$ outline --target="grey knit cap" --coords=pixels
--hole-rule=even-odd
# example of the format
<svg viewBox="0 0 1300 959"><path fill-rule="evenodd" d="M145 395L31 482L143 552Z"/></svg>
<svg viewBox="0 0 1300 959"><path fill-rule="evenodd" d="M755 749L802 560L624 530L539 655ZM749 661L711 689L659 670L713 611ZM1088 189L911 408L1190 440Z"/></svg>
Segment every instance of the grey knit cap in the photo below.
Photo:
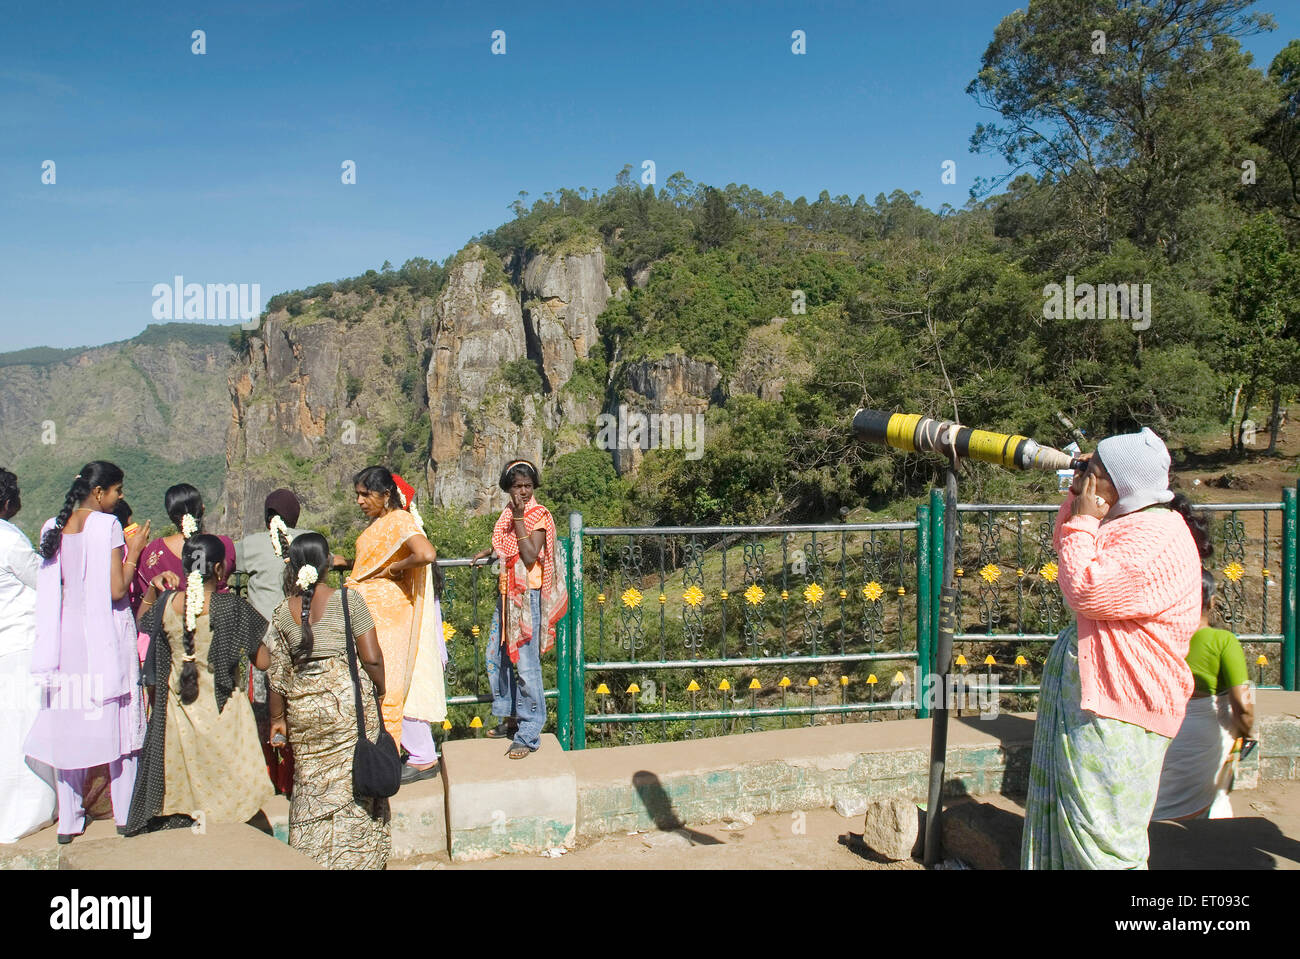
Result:
<svg viewBox="0 0 1300 959"><path fill-rule="evenodd" d="M1120 499L1109 510L1110 516L1119 516L1156 504L1170 502L1174 496L1168 485L1168 476L1171 460L1168 450L1161 438L1147 427L1137 433L1109 436L1098 444L1096 452L1116 489Z"/></svg>

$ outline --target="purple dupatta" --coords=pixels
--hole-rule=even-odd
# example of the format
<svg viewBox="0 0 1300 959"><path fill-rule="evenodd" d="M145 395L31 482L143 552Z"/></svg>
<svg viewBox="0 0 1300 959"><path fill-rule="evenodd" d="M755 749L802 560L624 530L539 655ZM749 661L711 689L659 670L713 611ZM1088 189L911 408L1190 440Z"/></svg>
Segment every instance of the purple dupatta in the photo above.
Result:
<svg viewBox="0 0 1300 959"><path fill-rule="evenodd" d="M57 686L65 671L85 669L84 686L93 705L101 706L107 701L130 694L135 674L132 661L136 654L134 624L127 599L114 602L111 595L111 566L114 547L125 544L120 522L111 514L94 512L89 515L80 536L84 537L83 562L76 568L65 568L63 548L51 559L43 561L38 573L36 623L36 639L30 662L30 672L48 687ZM84 635L65 635L62 622L62 582L81 577L86 598ZM42 528L42 538L55 522L50 518ZM81 649L65 648L65 644L78 644ZM91 681L92 677L102 677L102 683Z"/></svg>

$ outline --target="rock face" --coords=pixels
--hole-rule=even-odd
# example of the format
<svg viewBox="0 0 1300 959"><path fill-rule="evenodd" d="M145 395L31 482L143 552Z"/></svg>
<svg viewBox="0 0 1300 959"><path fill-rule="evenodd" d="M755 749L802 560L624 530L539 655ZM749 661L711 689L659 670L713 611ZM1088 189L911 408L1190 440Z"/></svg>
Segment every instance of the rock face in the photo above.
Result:
<svg viewBox="0 0 1300 959"><path fill-rule="evenodd" d="M598 244L591 252L574 255L536 255L529 259L521 274L525 302L525 320L539 344L544 385L552 392L559 390L572 375L574 360L587 358L591 350L599 345L600 333L595 321L611 298L611 291L605 277L605 256Z"/></svg>
<svg viewBox="0 0 1300 959"><path fill-rule="evenodd" d="M503 380L503 365L528 357L528 341L518 294L511 286L492 251L473 246L461 255L437 304L434 317L433 352L427 375L432 437L429 483L434 504L441 506L462 506L482 513L506 501L495 482L508 458L523 457L541 465L543 448L537 396L521 396Z"/></svg>
<svg viewBox="0 0 1300 959"><path fill-rule="evenodd" d="M749 334L729 386L730 393L749 393L764 401L780 402L787 384L805 379L811 374L811 363L804 357L802 347L784 330L787 318L775 317L767 324L752 330Z"/></svg>
<svg viewBox="0 0 1300 959"><path fill-rule="evenodd" d="M420 465L427 442L423 365L435 305L428 298L335 293L327 302L311 302L306 312L295 317L282 310L269 315L258 332L249 338L247 352L229 375L226 438L227 473L219 530L233 536L262 527L264 496L275 487L293 487L304 507L302 525L350 523L361 515L347 497L355 471L373 463L393 464L393 457L418 449ZM423 476L404 476L423 495Z"/></svg>
<svg viewBox="0 0 1300 959"><path fill-rule="evenodd" d="M521 262L513 255L503 265L514 271L517 291L490 250L472 246L462 253L439 300L428 384L433 435L430 480L433 503L485 512L502 508L506 498L496 486L500 471L510 458L525 457L538 463L589 444L604 394L571 386L576 363L601 347L596 319L610 300L603 251L595 240L592 250L573 254L536 254ZM528 394L505 379L505 366L529 360L541 377L541 389Z"/></svg>
<svg viewBox="0 0 1300 959"><path fill-rule="evenodd" d="M634 413L661 415L702 416L711 404L721 402L721 373L715 364L677 354L670 354L661 358L633 361L626 364L621 371L618 403L606 408L605 413L622 420ZM626 447L611 450L616 470L622 475L636 471L643 456L644 448L629 442Z"/></svg>

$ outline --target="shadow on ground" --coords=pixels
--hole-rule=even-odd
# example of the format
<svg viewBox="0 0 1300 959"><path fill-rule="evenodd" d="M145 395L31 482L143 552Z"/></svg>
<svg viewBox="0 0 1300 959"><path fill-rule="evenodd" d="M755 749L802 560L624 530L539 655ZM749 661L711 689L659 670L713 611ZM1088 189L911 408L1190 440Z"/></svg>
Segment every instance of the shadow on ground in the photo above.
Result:
<svg viewBox="0 0 1300 959"><path fill-rule="evenodd" d="M633 774L632 784L652 821L657 829L662 832L675 832L697 845L719 845L721 841L712 836L687 828L675 811L670 798L654 773L643 770Z"/></svg>
<svg viewBox="0 0 1300 959"><path fill-rule="evenodd" d="M1277 868L1273 856L1300 864L1300 843L1284 835L1275 823L1259 817L1152 823L1149 830L1150 846L1149 869L1240 869L1265 870Z"/></svg>

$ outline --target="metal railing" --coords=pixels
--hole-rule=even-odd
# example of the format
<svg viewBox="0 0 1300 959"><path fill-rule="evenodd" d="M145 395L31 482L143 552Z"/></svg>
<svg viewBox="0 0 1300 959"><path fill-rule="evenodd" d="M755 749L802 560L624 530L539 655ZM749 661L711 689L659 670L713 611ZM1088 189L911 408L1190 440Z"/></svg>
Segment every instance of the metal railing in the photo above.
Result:
<svg viewBox="0 0 1300 959"><path fill-rule="evenodd" d="M780 728L801 716L812 726L818 716L866 716L915 710L913 691L918 657L916 618L918 571L917 522L831 525L583 528L577 514L571 518L573 584L571 588L573 747L584 747L589 725L599 726L601 742L608 742L611 726L623 726L622 743L699 737L709 725L714 733Z"/></svg>
<svg viewBox="0 0 1300 959"><path fill-rule="evenodd" d="M570 516L570 535L558 541L570 591L569 611L557 628L556 655L542 658L546 695L558 705L548 724L566 749L601 743L640 743L786 727L791 724L929 715L922 691L931 688L943 566L944 518L942 495L937 490L909 522L822 525L584 528L579 513ZM1072 618L1060 594L1052 535L1057 505L959 504L955 572L958 613L953 672L967 684L996 683L1001 709L1032 709L1047 645ZM1252 677L1263 688L1297 689L1297 489L1285 489L1279 502L1197 504L1210 517L1223 622L1246 647ZM497 585L487 561L438 559L445 581L442 593L449 714L445 736L472 735L489 720L485 657Z"/></svg>
<svg viewBox="0 0 1300 959"><path fill-rule="evenodd" d="M1036 679L1049 645L1072 619L1056 584L1057 558L1051 545L1058 505L959 504L956 566L958 632L954 636L954 672L972 675L997 673L999 693L1027 696L1011 705L1029 709L1039 688ZM1215 553L1208 564L1219 583L1219 620L1242 641L1252 677L1261 688L1295 689L1296 489L1287 489L1281 501L1195 504L1193 508L1207 514ZM931 509L942 508L941 498L936 495Z"/></svg>

